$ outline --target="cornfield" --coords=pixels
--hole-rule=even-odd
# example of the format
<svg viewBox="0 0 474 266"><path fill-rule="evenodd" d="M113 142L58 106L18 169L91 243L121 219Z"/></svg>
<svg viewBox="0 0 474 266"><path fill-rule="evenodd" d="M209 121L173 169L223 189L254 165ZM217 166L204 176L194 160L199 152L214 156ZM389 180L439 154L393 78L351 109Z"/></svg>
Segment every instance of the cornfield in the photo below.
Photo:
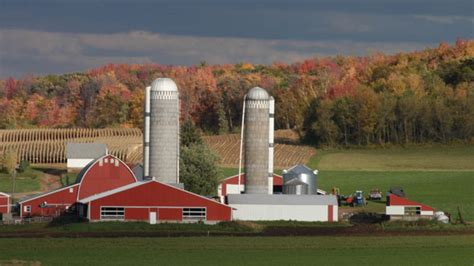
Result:
<svg viewBox="0 0 474 266"><path fill-rule="evenodd" d="M112 128L104 129L92 129L79 128L75 129L30 129L8 130L0 130L0 155L9 149L17 152L18 161L26 160L32 163L66 163L66 146L68 142L75 142L84 143L97 142L106 144L110 153L127 162L136 162L137 158L137 154L142 142L141 131L135 128L129 129Z"/></svg>
<svg viewBox="0 0 474 266"><path fill-rule="evenodd" d="M68 142L90 143L91 142L104 143L107 145L109 152L127 163L136 163L142 161L142 135L141 130L136 128L126 129L117 128L97 129L90 129L79 128L75 129L34 129L0 130L0 155L9 150L17 151L18 161L26 160L32 163L52 164L66 162L66 146ZM316 151L311 147L289 144L278 143L278 139L282 139L284 143L288 143L288 139L295 140L295 136L287 131L276 131L275 134L276 139L274 161L276 168L285 168L300 163L306 163ZM229 135L209 136L202 137L211 150L217 154L220 159L220 164L223 166L234 167L238 166L239 159L240 137L238 134L227 134Z"/></svg>
<svg viewBox="0 0 474 266"><path fill-rule="evenodd" d="M307 163L311 156L315 155L315 149L311 147L298 145L278 143L281 138L285 143L295 141L294 135L289 136L288 131L277 131L275 132L275 136L274 167L277 168L286 168L294 165ZM230 167L237 167L239 162L240 136L239 134L228 134L230 135L209 136L205 136L204 140L211 150L215 152L220 157L220 165Z"/></svg>

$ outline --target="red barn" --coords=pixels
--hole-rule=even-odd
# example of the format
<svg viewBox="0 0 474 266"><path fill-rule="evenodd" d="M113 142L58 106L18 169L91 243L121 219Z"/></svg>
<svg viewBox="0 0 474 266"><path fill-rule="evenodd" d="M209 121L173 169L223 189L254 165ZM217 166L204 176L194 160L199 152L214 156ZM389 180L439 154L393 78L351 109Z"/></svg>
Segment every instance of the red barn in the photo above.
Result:
<svg viewBox="0 0 474 266"><path fill-rule="evenodd" d="M77 200L77 196L79 184L73 184L73 185L65 187L45 193L26 198L18 202L20 209L20 217L45 216L55 217L72 207Z"/></svg>
<svg viewBox="0 0 474 266"><path fill-rule="evenodd" d="M74 205L79 200L97 194L117 188L131 183L135 183L136 179L130 168L123 162L113 155L106 155L93 161L79 173L75 184L62 188L38 195L33 196L19 201L21 217L44 216L56 217Z"/></svg>
<svg viewBox="0 0 474 266"><path fill-rule="evenodd" d="M106 221L110 220L131 221L146 221L153 224L157 222L190 222L203 221L207 223L215 223L221 221L230 221L232 211L231 207L201 196L173 186L152 180L144 182L138 182L127 185L99 194L80 200L80 215L86 217L91 221Z"/></svg>
<svg viewBox="0 0 474 266"><path fill-rule="evenodd" d="M79 174L76 182L80 184L77 200L80 200L90 196L120 187L137 181L131 169L122 161L112 155L107 155L93 161Z"/></svg>
<svg viewBox="0 0 474 266"><path fill-rule="evenodd" d="M240 194L238 186L239 186L239 183L238 174L233 176L228 177L221 181L221 182L218 186L218 194L221 198L226 196L229 194ZM274 193L281 193L282 191L283 180L282 176L275 174L273 176L273 189ZM243 172L240 177L241 192L242 191L244 191L245 183L245 175Z"/></svg>
<svg viewBox="0 0 474 266"><path fill-rule="evenodd" d="M387 197L386 214L391 216L391 218L409 219L414 218L432 218L434 214L434 210L432 207L404 198L398 196L390 193Z"/></svg>
<svg viewBox="0 0 474 266"><path fill-rule="evenodd" d="M11 212L10 211L10 195L2 192L0 192L0 214L7 213Z"/></svg>

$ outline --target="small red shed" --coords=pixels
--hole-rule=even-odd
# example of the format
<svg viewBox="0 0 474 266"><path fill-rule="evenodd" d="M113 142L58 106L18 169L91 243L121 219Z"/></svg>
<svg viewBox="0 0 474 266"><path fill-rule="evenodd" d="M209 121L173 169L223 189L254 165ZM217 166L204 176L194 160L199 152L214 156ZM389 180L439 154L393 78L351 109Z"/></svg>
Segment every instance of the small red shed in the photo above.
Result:
<svg viewBox="0 0 474 266"><path fill-rule="evenodd" d="M91 221L108 221L112 220L127 221L147 221L153 224L159 222L191 222L202 221L208 223L215 223L221 221L231 221L232 208L228 206L207 198L167 184L152 180L150 181L138 182L123 186L119 188L82 199L79 208L81 216L86 217Z"/></svg>
<svg viewBox="0 0 474 266"><path fill-rule="evenodd" d="M398 217L402 218L403 216L410 217L408 216L415 217L424 217L431 218L434 214L434 209L431 207L424 204L420 203L400 197L394 194L389 194L387 197L386 210L386 214L391 216L393 219Z"/></svg>
<svg viewBox="0 0 474 266"><path fill-rule="evenodd" d="M10 195L2 192L0 192L0 214L7 213L9 213L11 209L10 208Z"/></svg>
<svg viewBox="0 0 474 266"><path fill-rule="evenodd" d="M74 184L69 186L61 188L45 193L26 198L18 202L20 209L20 217L25 218L25 217L42 216L50 216L54 217L58 216L66 210L73 206L77 200L77 196L79 184Z"/></svg>

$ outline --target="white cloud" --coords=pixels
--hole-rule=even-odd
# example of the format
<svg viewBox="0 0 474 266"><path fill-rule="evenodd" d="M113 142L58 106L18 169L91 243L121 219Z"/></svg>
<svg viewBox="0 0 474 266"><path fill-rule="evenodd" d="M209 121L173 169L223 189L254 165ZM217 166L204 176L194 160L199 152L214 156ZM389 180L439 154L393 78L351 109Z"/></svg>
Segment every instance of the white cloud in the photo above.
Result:
<svg viewBox="0 0 474 266"><path fill-rule="evenodd" d="M0 30L0 77L11 75L21 75L27 73L60 73L85 70L109 63L148 63L153 62L163 64L195 64L204 60L212 64L233 63L238 62L269 63L276 61L289 63L316 56L342 54L361 55L376 51L391 53L425 48L436 44L404 42L395 43L371 42L330 41L270 40L242 38L204 37L169 35L137 31L122 33L104 34L48 32L25 30Z"/></svg>

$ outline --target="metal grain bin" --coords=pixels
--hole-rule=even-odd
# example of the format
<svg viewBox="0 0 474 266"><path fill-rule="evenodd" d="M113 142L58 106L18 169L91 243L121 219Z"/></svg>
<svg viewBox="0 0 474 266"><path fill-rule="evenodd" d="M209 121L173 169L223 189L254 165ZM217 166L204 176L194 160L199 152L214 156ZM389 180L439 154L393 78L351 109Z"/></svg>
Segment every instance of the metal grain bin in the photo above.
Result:
<svg viewBox="0 0 474 266"><path fill-rule="evenodd" d="M312 195L317 195L317 170L312 170L304 165L297 165L287 170L283 170L283 194Z"/></svg>

